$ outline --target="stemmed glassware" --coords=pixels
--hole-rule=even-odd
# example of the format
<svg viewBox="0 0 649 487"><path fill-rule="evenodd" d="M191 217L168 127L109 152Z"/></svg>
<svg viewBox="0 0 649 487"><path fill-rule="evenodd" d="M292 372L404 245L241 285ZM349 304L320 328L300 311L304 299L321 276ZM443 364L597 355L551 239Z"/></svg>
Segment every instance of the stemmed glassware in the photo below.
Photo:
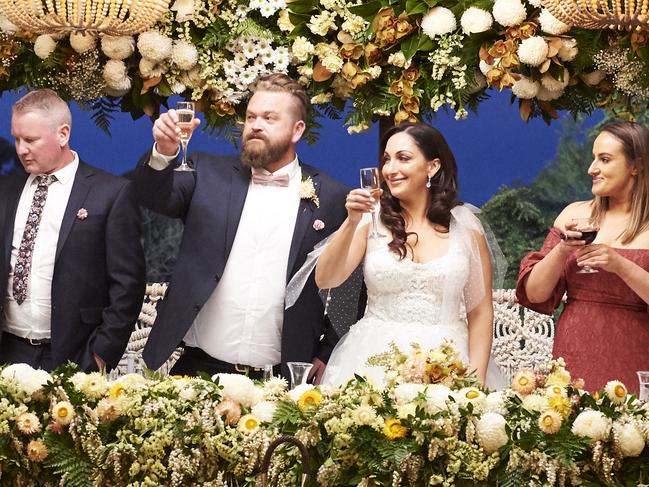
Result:
<svg viewBox="0 0 649 487"><path fill-rule="evenodd" d="M187 149L188 143L192 135L192 124L195 112L195 107L193 102L181 101L176 103L176 111L178 118L177 126L180 130L180 141L182 149L182 161L180 165L174 169L175 171L190 172L195 170L187 163Z"/></svg>
<svg viewBox="0 0 649 487"><path fill-rule="evenodd" d="M360 171L360 188L369 190L375 201L375 205L371 211L372 221L372 230L368 238L375 238L386 237L378 231L377 222L377 214L380 209L380 185L379 170L377 167L361 168Z"/></svg>
<svg viewBox="0 0 649 487"><path fill-rule="evenodd" d="M575 218L570 221L574 224L574 230L581 232L582 234L581 240L584 240L586 244L591 244L595 239L599 229L594 219L590 218ZM576 273L595 273L599 272L598 270L587 266L585 266Z"/></svg>
<svg viewBox="0 0 649 487"><path fill-rule="evenodd" d="M313 364L309 362L297 362L291 361L286 363L289 369L291 382L290 387L292 389L300 385L307 383L308 375L313 366Z"/></svg>

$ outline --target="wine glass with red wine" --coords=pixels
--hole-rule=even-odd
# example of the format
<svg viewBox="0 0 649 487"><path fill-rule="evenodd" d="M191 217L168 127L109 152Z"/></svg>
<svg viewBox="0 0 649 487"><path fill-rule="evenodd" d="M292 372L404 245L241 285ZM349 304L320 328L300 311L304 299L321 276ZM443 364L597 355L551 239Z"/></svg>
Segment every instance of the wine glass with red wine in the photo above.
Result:
<svg viewBox="0 0 649 487"><path fill-rule="evenodd" d="M581 232L582 235L580 240L584 240L587 245L592 244L596 237L599 229L593 218L575 218L570 221L574 224L574 230ZM585 266L576 273L597 273L599 270L587 266Z"/></svg>

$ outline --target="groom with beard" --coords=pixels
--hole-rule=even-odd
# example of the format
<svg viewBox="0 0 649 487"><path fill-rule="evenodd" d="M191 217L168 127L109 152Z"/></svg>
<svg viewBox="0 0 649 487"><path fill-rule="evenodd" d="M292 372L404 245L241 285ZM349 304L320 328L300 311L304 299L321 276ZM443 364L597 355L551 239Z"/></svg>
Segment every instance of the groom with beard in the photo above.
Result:
<svg viewBox="0 0 649 487"><path fill-rule="evenodd" d="M179 254L166 298L158 306L158 313L143 354L147 367L158 369L180 344L185 351L172 370L172 374L195 375L198 370L210 373L243 373L252 378L261 378L264 367L273 366L274 373L288 377L287 361L313 362L312 376L317 383L338 337L326 316L312 274L293 306L285 310L286 284L303 263L314 245L332 233L346 217L345 200L348 189L311 166L301 163L296 153L296 145L304 133L310 107L309 97L299 83L282 74L271 74L260 79L247 106L240 157L225 157L196 152L191 158L195 172L173 172L179 160L179 141L178 116L173 109L156 119L153 130L154 148L138 166L135 179L142 205L154 211L184 220L184 232ZM193 129L201 123L194 118Z"/></svg>

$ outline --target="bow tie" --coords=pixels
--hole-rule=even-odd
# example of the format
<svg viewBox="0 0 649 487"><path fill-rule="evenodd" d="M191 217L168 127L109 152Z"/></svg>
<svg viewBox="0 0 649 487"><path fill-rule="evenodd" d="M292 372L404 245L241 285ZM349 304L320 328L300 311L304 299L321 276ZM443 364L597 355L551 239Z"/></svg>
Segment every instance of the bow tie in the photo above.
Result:
<svg viewBox="0 0 649 487"><path fill-rule="evenodd" d="M253 183L261 185L267 185L284 187L288 187L289 183L289 178L288 174L265 174L256 172L252 174L252 179Z"/></svg>

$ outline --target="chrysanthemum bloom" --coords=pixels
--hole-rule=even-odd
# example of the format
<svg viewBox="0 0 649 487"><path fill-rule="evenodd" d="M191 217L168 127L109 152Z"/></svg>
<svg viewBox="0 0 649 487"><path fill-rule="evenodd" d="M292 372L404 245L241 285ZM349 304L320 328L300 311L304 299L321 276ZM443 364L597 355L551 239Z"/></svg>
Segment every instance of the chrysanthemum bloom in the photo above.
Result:
<svg viewBox="0 0 649 487"><path fill-rule="evenodd" d="M564 34L569 31L571 27L563 22L557 19L545 8L543 8L539 16L539 21L542 31L552 35L560 35Z"/></svg>
<svg viewBox="0 0 649 487"><path fill-rule="evenodd" d="M51 35L45 34L37 37L34 44L34 52L36 56L42 59L47 59L52 53L56 48L57 44Z"/></svg>
<svg viewBox="0 0 649 487"><path fill-rule="evenodd" d="M621 404L625 402L627 395L627 389L623 383L619 381L614 380L607 383L604 389L605 392L611 401L617 404Z"/></svg>
<svg viewBox="0 0 649 487"><path fill-rule="evenodd" d="M110 387L109 392L109 396L114 399L119 398L125 392L125 388L123 384L119 382L116 382Z"/></svg>
<svg viewBox="0 0 649 487"><path fill-rule="evenodd" d="M588 409L582 412L576 417L572 427L572 431L576 436L588 437L595 441L605 440L608 439L611 429L611 420L605 416L602 412Z"/></svg>
<svg viewBox="0 0 649 487"><path fill-rule="evenodd" d="M46 446L42 440L37 439L29 442L26 448L28 458L34 462L42 462L48 455L48 450Z"/></svg>
<svg viewBox="0 0 649 487"><path fill-rule="evenodd" d="M468 34L475 33L481 33L491 28L493 21L493 19L490 13L482 9L475 7L470 7L462 14L460 23L464 32Z"/></svg>
<svg viewBox="0 0 649 487"><path fill-rule="evenodd" d="M312 389L307 391L298 399L297 403L299 408L304 411L310 408L314 407L322 401L322 396L317 389Z"/></svg>
<svg viewBox="0 0 649 487"><path fill-rule="evenodd" d="M117 419L121 414L121 410L117 406L116 402L112 399L104 398L97 403L96 411L99 418L102 422L109 423Z"/></svg>
<svg viewBox="0 0 649 487"><path fill-rule="evenodd" d="M587 85L591 86L595 86L599 84L603 80L606 78L606 73L601 70L596 70L589 73L583 73L580 75L582 79Z"/></svg>
<svg viewBox="0 0 649 487"><path fill-rule="evenodd" d="M55 422L60 425L64 426L69 425L73 418L75 414L73 406L69 402L65 401L59 401L52 409L52 417Z"/></svg>
<svg viewBox="0 0 649 487"><path fill-rule="evenodd" d="M546 434L553 434L557 433L560 429L563 420L562 415L551 409L544 412L539 416L538 423L539 428Z"/></svg>
<svg viewBox="0 0 649 487"><path fill-rule="evenodd" d="M537 94L536 99L543 101L551 101L556 100L562 96L565 90L552 91L547 89L543 86L541 86Z"/></svg>
<svg viewBox="0 0 649 487"><path fill-rule="evenodd" d="M89 50L94 48L96 44L96 38L88 33L78 33L74 32L70 34L69 40L71 46L77 53L83 53Z"/></svg>
<svg viewBox="0 0 649 487"><path fill-rule="evenodd" d="M520 1L521 0L496 0L493 6L492 12L495 20L501 25L505 27L508 27L520 24L526 19L527 15L526 9Z"/></svg>
<svg viewBox="0 0 649 487"><path fill-rule="evenodd" d="M390 440L392 440L405 437L408 431L406 427L402 426L400 420L395 418L389 418L384 421L384 427L383 432L386 437Z"/></svg>
<svg viewBox="0 0 649 487"><path fill-rule="evenodd" d="M41 424L39 418L34 414L30 412L26 412L19 415L16 419L16 425L18 429L21 433L29 435L39 432L41 429Z"/></svg>
<svg viewBox="0 0 649 487"><path fill-rule="evenodd" d="M562 415L565 418L570 414L572 406L571 400L567 397L562 395L554 395L548 398L548 403L551 409Z"/></svg>
<svg viewBox="0 0 649 487"><path fill-rule="evenodd" d="M545 40L541 37L537 36L533 36L522 41L518 48L518 54L520 62L534 67L539 66L547 59L549 49Z"/></svg>
<svg viewBox="0 0 649 487"><path fill-rule="evenodd" d="M532 371L526 369L522 369L517 372L514 377L512 381L512 388L518 393L522 395L527 395L533 392L535 388L535 377Z"/></svg>
<svg viewBox="0 0 649 487"><path fill-rule="evenodd" d="M101 50L109 59L120 60L124 60L132 55L135 49L135 42L132 36L103 36L101 40Z"/></svg>
<svg viewBox="0 0 649 487"><path fill-rule="evenodd" d="M457 28L457 23L454 15L451 10L440 6L436 6L429 11L422 19L421 24L422 31L429 37L433 38L453 32Z"/></svg>
<svg viewBox="0 0 649 487"><path fill-rule="evenodd" d="M645 441L642 433L635 423L626 423L622 425L616 424L617 437L619 442L620 451L624 457L636 457L640 455L644 449L645 445Z"/></svg>
<svg viewBox="0 0 649 487"><path fill-rule="evenodd" d="M273 416L275 412L277 405L276 401L268 401L264 400L259 402L252 407L251 413L257 417L264 422L268 422L272 421Z"/></svg>
<svg viewBox="0 0 649 487"><path fill-rule="evenodd" d="M478 420L476 427L478 442L487 454L491 454L506 444L510 440L506 430L506 421L504 417L497 413L486 413Z"/></svg>
<svg viewBox="0 0 649 487"><path fill-rule="evenodd" d="M259 428L260 424L260 420L252 414L248 414L241 417L238 423L237 429L242 432L247 433L251 433L255 431Z"/></svg>
<svg viewBox="0 0 649 487"><path fill-rule="evenodd" d="M512 93L517 97L523 99L530 99L535 98L539 90L540 85L538 82L524 76L523 76L512 85Z"/></svg>

